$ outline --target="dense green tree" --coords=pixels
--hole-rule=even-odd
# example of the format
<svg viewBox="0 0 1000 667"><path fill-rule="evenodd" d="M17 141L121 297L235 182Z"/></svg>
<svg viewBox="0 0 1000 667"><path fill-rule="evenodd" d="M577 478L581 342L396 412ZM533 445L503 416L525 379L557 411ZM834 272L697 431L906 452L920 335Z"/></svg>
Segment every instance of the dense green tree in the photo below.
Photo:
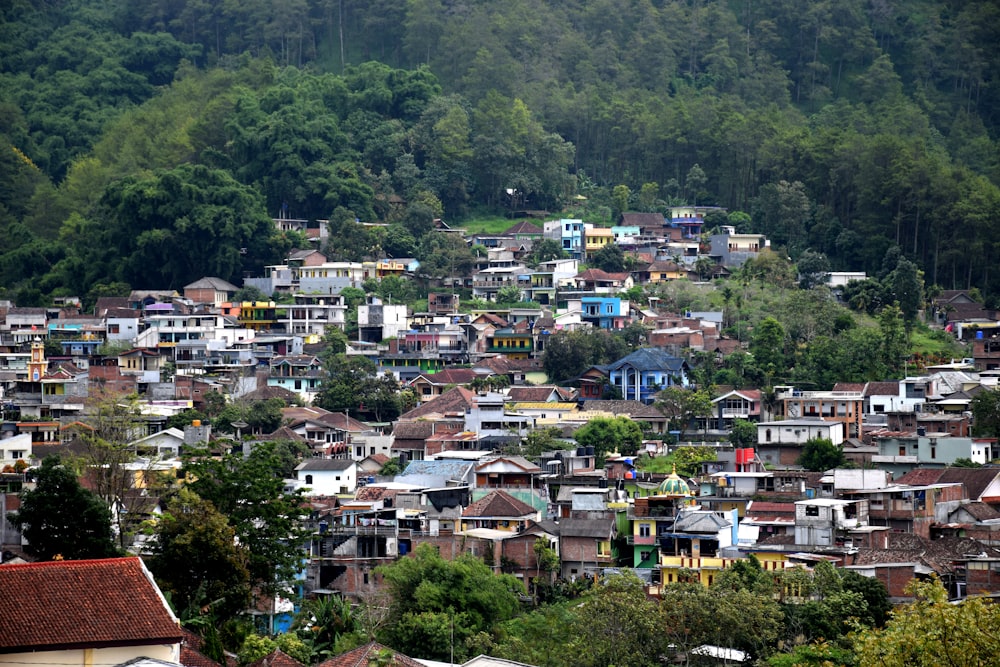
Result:
<svg viewBox="0 0 1000 667"><path fill-rule="evenodd" d="M281 426L282 420L281 409L288 406L283 398L273 398L264 400L239 400L226 403L216 417L212 420L214 428L221 433L235 433L236 429L233 423L244 422L248 425L243 428L242 435L261 434L271 434Z"/></svg>
<svg viewBox="0 0 1000 667"><path fill-rule="evenodd" d="M778 603L770 596L758 594L747 588L719 584L708 587L698 583L683 583L664 586L659 607L664 637L679 652L686 652L703 644L735 648L749 652L754 659L764 657L772 652L780 632L782 615Z"/></svg>
<svg viewBox="0 0 1000 667"><path fill-rule="evenodd" d="M572 629L575 638L569 647L579 664L595 667L607 665L630 665L634 666L658 664L667 649L667 640L659 625L656 603L648 598L641 580L630 573L610 577L584 597L579 606ZM594 637L601 637L601 641L594 641Z"/></svg>
<svg viewBox="0 0 1000 667"><path fill-rule="evenodd" d="M887 294L897 303L908 328L914 324L923 301L923 281L915 264L905 258L901 258L885 280Z"/></svg>
<svg viewBox="0 0 1000 667"><path fill-rule="evenodd" d="M505 285L498 290L496 297L496 301L498 305L511 305L519 303L524 300L524 294L520 287L514 284Z"/></svg>
<svg viewBox="0 0 1000 667"><path fill-rule="evenodd" d="M82 266L79 278L86 286L113 276L127 283L179 288L209 274L231 281L240 279L244 271L258 272L264 264L276 259L272 245L274 227L264 212L260 198L252 189L240 185L225 172L200 166L185 165L146 177L129 177L110 186L103 197L100 218L86 222L73 237Z"/></svg>
<svg viewBox="0 0 1000 667"><path fill-rule="evenodd" d="M219 458L208 457L196 452L184 457L184 472L190 476L189 488L227 517L240 543L246 550L251 585L263 595L272 596L287 589L299 571L302 545L308 537L299 523L301 502L300 494L287 492L284 487L284 471L276 443L256 443L247 454L229 454Z"/></svg>
<svg viewBox="0 0 1000 667"><path fill-rule="evenodd" d="M180 615L185 618L196 616L202 607L209 607L216 621L231 619L246 609L250 596L250 573L247 566L247 554L237 541L236 532L225 517L211 503L200 498L188 488L183 488L169 501L166 511L156 525L152 553L148 564L162 590L171 596L171 602Z"/></svg>
<svg viewBox="0 0 1000 667"><path fill-rule="evenodd" d="M310 650L309 659L302 661L305 665L324 661L333 654L338 641L341 637L355 631L358 623L350 603L344 598L337 596L325 596L304 601L292 624L292 629Z"/></svg>
<svg viewBox="0 0 1000 667"><path fill-rule="evenodd" d="M602 465L605 455L616 450L621 454L632 455L636 454L642 442L642 430L638 424L625 416L618 416L613 418L599 417L593 418L574 432L573 437L581 446L594 447L600 465Z"/></svg>
<svg viewBox="0 0 1000 667"><path fill-rule="evenodd" d="M974 396L971 403L971 408L974 420L973 429L975 434L983 437L1000 438L1000 389L984 389Z"/></svg>
<svg viewBox="0 0 1000 667"><path fill-rule="evenodd" d="M531 250L528 254L525 261L530 266L536 266L540 263L556 259L564 259L569 258L569 253L563 249L559 241L552 239L541 239L533 243Z"/></svg>
<svg viewBox="0 0 1000 667"><path fill-rule="evenodd" d="M550 381L561 382L578 376L592 365L605 364L616 360L628 354L628 346L625 341L605 330L594 328L553 334L548 337L543 355L543 367Z"/></svg>
<svg viewBox="0 0 1000 667"><path fill-rule="evenodd" d="M628 210L631 194L631 190L627 185L619 184L614 187L611 194L612 208L612 221L617 222L623 213Z"/></svg>
<svg viewBox="0 0 1000 667"><path fill-rule="evenodd" d="M343 329L335 326L329 326L325 328L322 341L324 346L324 355L339 355L347 353L348 339Z"/></svg>
<svg viewBox="0 0 1000 667"><path fill-rule="evenodd" d="M471 270L475 262L475 257L467 244L458 235L441 233L429 233L422 239L418 248L417 257L421 263L418 272L422 275L435 278L467 275Z"/></svg>
<svg viewBox="0 0 1000 667"><path fill-rule="evenodd" d="M772 376L786 368L785 355L785 332L780 322L770 316L762 320L754 330L750 346L750 352L753 356L755 365L764 372Z"/></svg>
<svg viewBox="0 0 1000 667"><path fill-rule="evenodd" d="M860 664L877 664L892 667L907 665L927 666L944 664L971 665L991 664L1000 646L1000 610L982 598L970 598L958 604L949 603L947 592L937 578L926 581L913 580L908 588L916 600L896 608L884 627L867 630L857 635L854 647Z"/></svg>
<svg viewBox="0 0 1000 667"><path fill-rule="evenodd" d="M28 543L25 548L28 553L42 560L51 560L57 557L71 560L110 557L118 554L113 538L110 511L101 499L81 486L74 471L62 464L58 457L50 456L45 458L35 473L35 489L21 493L21 506L12 519Z"/></svg>
<svg viewBox="0 0 1000 667"><path fill-rule="evenodd" d="M679 432L678 438L682 439L684 434L698 417L711 418L712 404L710 395L707 390L678 387L667 387L658 393L654 404L660 412L670 419L670 430Z"/></svg>
<svg viewBox="0 0 1000 667"><path fill-rule="evenodd" d="M543 452L559 449L568 449L570 444L563 440L561 431L554 427L540 427L528 431L522 439L517 452L532 460L537 459Z"/></svg>
<svg viewBox="0 0 1000 667"><path fill-rule="evenodd" d="M323 367L326 375L314 403L332 412L352 412L357 416L360 412L367 393L371 394L369 398L381 403L385 397L379 398L379 378L374 362L364 357L328 353L323 356ZM396 413L398 417L398 395Z"/></svg>
<svg viewBox="0 0 1000 667"><path fill-rule="evenodd" d="M467 639L480 632L489 632L499 623L513 618L518 610L518 595L523 593L523 586L512 576L495 574L479 559L465 552L452 560L445 560L431 544L420 544L411 556L378 568L391 595L390 622L386 629L387 642L391 646L405 647L409 655L434 660L450 660L454 646L454 658L465 659Z"/></svg>
<svg viewBox="0 0 1000 667"><path fill-rule="evenodd" d="M736 419L730 431L729 440L736 448L756 447L757 442L757 428L755 423L744 420Z"/></svg>
<svg viewBox="0 0 1000 667"><path fill-rule="evenodd" d="M609 243L588 258L588 264L594 267L610 273L620 273L626 270L626 257L622 247L617 244Z"/></svg>
<svg viewBox="0 0 1000 667"><path fill-rule="evenodd" d="M803 248L806 238L806 231L811 212L812 205L806 192L804 184L798 181L790 183L783 180L776 183L770 183L762 187L759 195L754 202L753 219L759 231L767 235L774 245L788 247L789 251L797 255Z"/></svg>
<svg viewBox="0 0 1000 667"><path fill-rule="evenodd" d="M819 438L813 438L806 441L803 447L798 463L808 470L819 472L842 466L845 461L842 449L832 443L829 439Z"/></svg>
<svg viewBox="0 0 1000 667"><path fill-rule="evenodd" d="M807 250L800 255L796 264L799 275L799 285L804 289L808 289L824 283L830 270L830 263L826 256L822 253Z"/></svg>

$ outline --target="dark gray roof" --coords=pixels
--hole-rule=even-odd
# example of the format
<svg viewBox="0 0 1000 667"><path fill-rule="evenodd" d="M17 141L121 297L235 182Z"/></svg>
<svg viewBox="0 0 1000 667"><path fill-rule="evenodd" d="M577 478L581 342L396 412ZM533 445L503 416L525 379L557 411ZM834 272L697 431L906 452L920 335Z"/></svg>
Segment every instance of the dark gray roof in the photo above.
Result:
<svg viewBox="0 0 1000 667"><path fill-rule="evenodd" d="M558 523L560 537L588 537L598 539L607 539L611 536L615 524L615 520L612 516L607 518L563 518Z"/></svg>
<svg viewBox="0 0 1000 667"><path fill-rule="evenodd" d="M665 350L658 348L640 348L621 359L609 365L609 370L617 370L627 365L644 371L653 370L668 372L676 372L686 368L686 363L683 359L673 356Z"/></svg>
<svg viewBox="0 0 1000 667"><path fill-rule="evenodd" d="M304 461L297 466L294 470L299 470L322 471L327 470L332 471L345 470L356 464L353 460L347 459L324 459L315 458Z"/></svg>

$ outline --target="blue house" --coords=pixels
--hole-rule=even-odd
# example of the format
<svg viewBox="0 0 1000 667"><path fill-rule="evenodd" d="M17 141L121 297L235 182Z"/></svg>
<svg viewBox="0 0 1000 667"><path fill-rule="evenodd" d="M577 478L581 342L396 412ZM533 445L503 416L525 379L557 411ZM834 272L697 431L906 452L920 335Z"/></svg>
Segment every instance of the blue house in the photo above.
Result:
<svg viewBox="0 0 1000 667"><path fill-rule="evenodd" d="M662 348L640 348L623 358L609 365L609 381L620 393L624 400L637 400L647 404L653 403L656 393L667 387L674 386L688 387L689 382L688 373L690 369L686 361L670 354Z"/></svg>
<svg viewBox="0 0 1000 667"><path fill-rule="evenodd" d="M581 298L581 320L603 329L623 329L628 323L628 302L618 297L598 296L586 296Z"/></svg>
<svg viewBox="0 0 1000 667"><path fill-rule="evenodd" d="M579 260L583 258L584 249L585 227L582 220L574 219L563 219L556 221L548 221L544 223L544 238L556 240L571 258Z"/></svg>

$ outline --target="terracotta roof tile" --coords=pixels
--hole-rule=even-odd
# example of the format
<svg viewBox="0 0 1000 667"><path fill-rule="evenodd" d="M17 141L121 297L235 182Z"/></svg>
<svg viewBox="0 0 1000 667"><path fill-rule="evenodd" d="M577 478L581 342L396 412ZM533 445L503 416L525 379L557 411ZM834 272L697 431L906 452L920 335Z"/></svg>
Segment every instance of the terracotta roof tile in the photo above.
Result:
<svg viewBox="0 0 1000 667"><path fill-rule="evenodd" d="M182 630L140 559L131 557L95 560L63 561L17 564L0 567L0 589L7 600L16 600L18 604L7 604L0 616L0 653L114 646L138 646L152 644L179 644L182 638Z"/></svg>
<svg viewBox="0 0 1000 667"><path fill-rule="evenodd" d="M434 414L463 413L473 405L475 393L463 387L458 386L449 390L429 401L411 410L400 417L401 420L414 420Z"/></svg>
<svg viewBox="0 0 1000 667"><path fill-rule="evenodd" d="M982 521L995 520L1000 518L1000 512L991 506L983 502L969 502L960 507L967 512L978 521Z"/></svg>
<svg viewBox="0 0 1000 667"><path fill-rule="evenodd" d="M463 517L520 517L538 514L536 509L501 490L494 490L479 500L470 504L463 512Z"/></svg>
<svg viewBox="0 0 1000 667"><path fill-rule="evenodd" d="M959 482L964 485L967 496L970 500L980 500L989 487L1000 474L1000 470L993 468L968 468L950 467L943 471L939 479L939 483L952 483Z"/></svg>
<svg viewBox="0 0 1000 667"><path fill-rule="evenodd" d="M371 642L365 645L322 662L316 667L367 667L369 663L369 658L374 656L380 652L387 650L391 652L393 656L392 664L396 667L425 667L420 663L405 655L392 650L377 642Z"/></svg>
<svg viewBox="0 0 1000 667"><path fill-rule="evenodd" d="M864 396L899 396L899 382L869 382L866 386Z"/></svg>
<svg viewBox="0 0 1000 667"><path fill-rule="evenodd" d="M423 440L434 434L434 421L401 421L393 425L393 434L396 440Z"/></svg>
<svg viewBox="0 0 1000 667"><path fill-rule="evenodd" d="M250 663L249 667L303 667L302 663L287 655L279 649L276 649L266 656Z"/></svg>
<svg viewBox="0 0 1000 667"><path fill-rule="evenodd" d="M549 400L556 388L552 386L523 386L521 387L511 387L508 392L508 399L513 402L544 402Z"/></svg>
<svg viewBox="0 0 1000 667"><path fill-rule="evenodd" d="M455 369L445 369L433 374L429 373L423 373L419 376L434 385L445 385L452 384L461 385L468 384L479 375L472 368L457 368Z"/></svg>
<svg viewBox="0 0 1000 667"><path fill-rule="evenodd" d="M527 221L521 221L506 229L503 233L504 235L527 234L531 234L540 236L544 233L543 229Z"/></svg>
<svg viewBox="0 0 1000 667"><path fill-rule="evenodd" d="M904 485L923 486L938 483L945 469L935 468L917 468L908 472L895 480L896 484Z"/></svg>
<svg viewBox="0 0 1000 667"><path fill-rule="evenodd" d="M220 663L213 660L201 653L202 639L195 633L187 629L182 630L184 636L182 641L180 655L180 664L184 667L221 667Z"/></svg>

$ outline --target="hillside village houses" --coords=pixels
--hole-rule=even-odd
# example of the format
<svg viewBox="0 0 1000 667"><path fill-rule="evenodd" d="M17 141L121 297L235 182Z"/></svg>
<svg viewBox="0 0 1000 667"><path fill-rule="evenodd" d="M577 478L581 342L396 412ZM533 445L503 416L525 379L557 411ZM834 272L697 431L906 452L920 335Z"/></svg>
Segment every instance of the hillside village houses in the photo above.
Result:
<svg viewBox="0 0 1000 667"><path fill-rule="evenodd" d="M1000 468L953 468L959 458L986 464L998 456L996 442L971 437L968 403L977 391L996 386L997 347L992 338L976 338L969 364L894 381L839 386L829 392L784 385L768 397L759 389L718 388L709 414L695 415L685 438L716 453L694 477L640 472L635 458L574 445L571 433L596 417L628 417L655 434L669 430L668 419L652 404L663 387L693 387L691 352L723 356L742 347L722 334L722 313L662 312L655 299L637 303L624 295L630 288L683 278L699 279L693 265L705 257L722 273L769 248L764 236L703 228L707 207L677 207L670 215L625 213L617 227L598 228L576 219L514 224L506 233L478 237L488 249L474 273L432 284L425 313L372 295L350 308L340 292L389 276L414 277L420 271L415 259L339 262L315 248L300 249L245 283L277 300L233 301L240 288L209 275L178 290L136 290L126 297L102 297L88 314L76 307L30 308L0 303L0 468L6 470L2 512L16 505L16 469L73 445L74 434L87 425L89 399L100 394L136 394L143 417L141 433L135 433L136 455L176 460L185 447L209 440L222 447L269 439L307 442L312 456L301 461L286 486L329 500L309 518L315 532L304 557L303 592L332 591L355 600L377 591L372 569L429 542L448 558L464 551L489 556L493 567L519 577L529 590L539 570L533 546L540 539L559 553L562 578L592 577L611 567L633 567L653 594L687 570L708 584L723 567L754 554L769 571L829 561L883 581L897 599L910 578L936 572L955 594L1000 592L1000 578L983 578L1000 556ZM320 341L329 327L345 329L354 322L347 355L363 355L414 393L415 404L391 423L363 421L365 415L332 413L312 405L325 380ZM647 325L648 345L557 387L544 376L541 360L551 336L582 328L622 329L635 321ZM235 438L217 439L209 423L168 431L167 418L204 405L214 391L235 402L284 397L283 425L274 433L237 432ZM809 473L796 463L806 441L815 438L831 439L858 468ZM533 429L552 427L571 446L528 460L514 446ZM637 261L631 271L613 274L585 266L588 259L608 244L619 244ZM528 267L525 253L541 238L555 240L570 256ZM757 446L734 449L725 439L737 418L757 424ZM502 288L518 287L525 301L513 307L495 303ZM22 544L4 515L3 549L18 551ZM400 463L400 474L384 477L379 472L390 459ZM662 452L660 441L649 439L637 456ZM481 300L475 310L462 309L463 295ZM953 294L949 313L963 312L962 299Z"/></svg>

